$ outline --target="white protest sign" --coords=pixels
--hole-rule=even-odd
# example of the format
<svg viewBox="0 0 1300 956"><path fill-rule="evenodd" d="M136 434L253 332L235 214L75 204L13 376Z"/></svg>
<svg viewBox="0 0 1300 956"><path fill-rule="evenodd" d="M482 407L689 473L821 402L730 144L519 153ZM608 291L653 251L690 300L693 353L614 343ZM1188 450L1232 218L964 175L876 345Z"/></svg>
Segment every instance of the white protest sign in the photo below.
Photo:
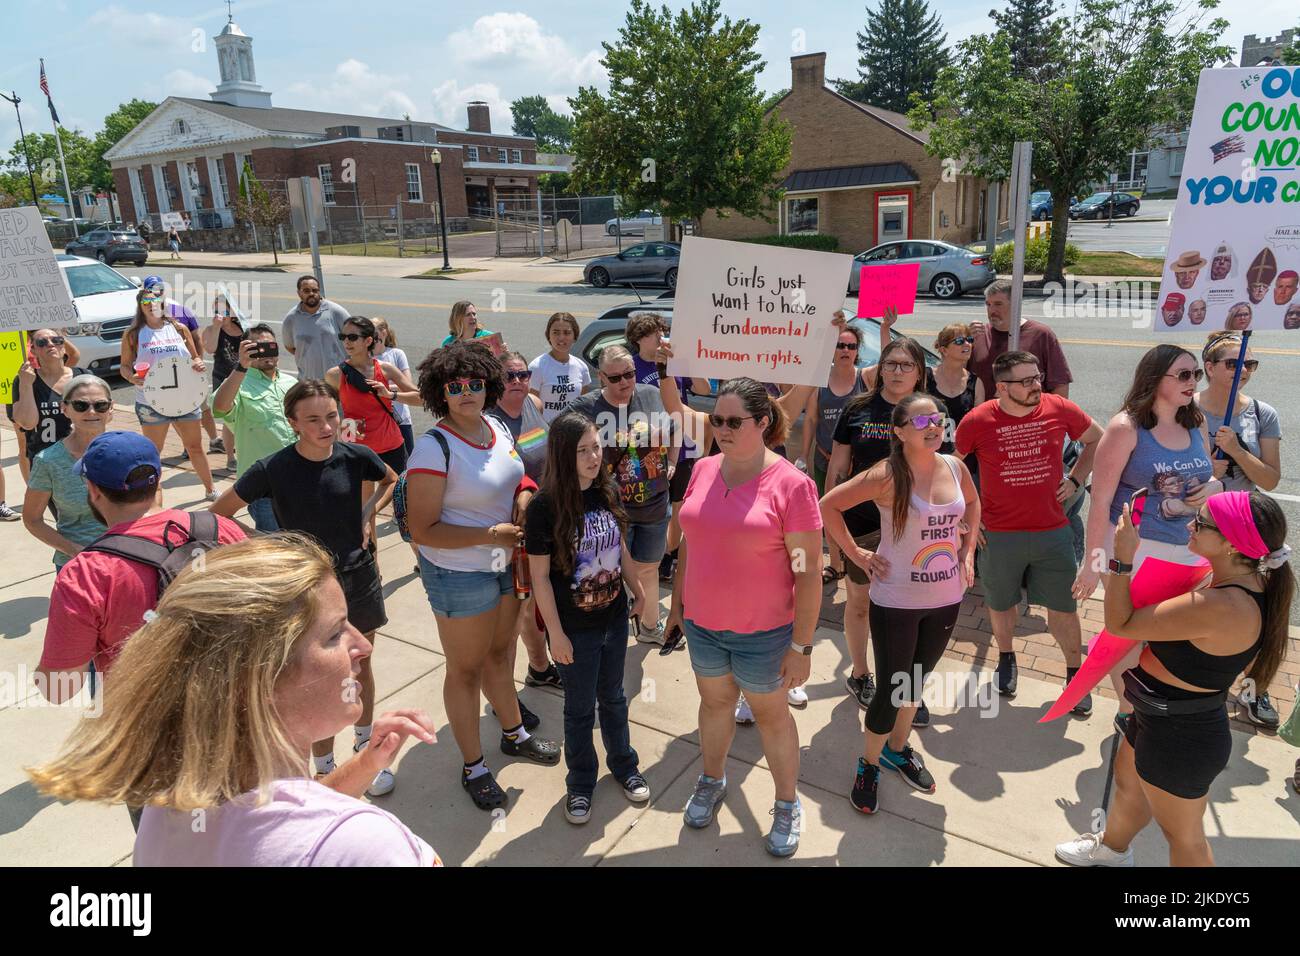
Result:
<svg viewBox="0 0 1300 956"><path fill-rule="evenodd" d="M39 211L35 206L0 209L0 332L29 331L48 327L56 329L77 325L78 318Z"/></svg>
<svg viewBox="0 0 1300 956"><path fill-rule="evenodd" d="M1201 71L1158 303L1157 330L1167 331L1300 329L1300 174L1300 67L1209 69Z"/></svg>
<svg viewBox="0 0 1300 956"><path fill-rule="evenodd" d="M763 382L824 386L837 335L831 319L835 311L843 307L852 256L687 236L683 243L675 297L671 339L675 353L668 370L673 375L725 379L746 375Z"/></svg>
<svg viewBox="0 0 1300 956"><path fill-rule="evenodd" d="M184 231L189 228L183 216L180 212L164 212L159 214L162 227L165 231L174 227L177 231Z"/></svg>

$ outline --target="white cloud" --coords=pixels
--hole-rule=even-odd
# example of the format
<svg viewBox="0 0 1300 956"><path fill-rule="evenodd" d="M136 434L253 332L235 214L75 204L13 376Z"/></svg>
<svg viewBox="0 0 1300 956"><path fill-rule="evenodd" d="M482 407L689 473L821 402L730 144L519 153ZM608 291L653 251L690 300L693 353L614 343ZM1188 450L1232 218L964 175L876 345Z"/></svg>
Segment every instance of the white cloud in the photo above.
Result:
<svg viewBox="0 0 1300 956"><path fill-rule="evenodd" d="M277 94L277 104L303 109L316 109L344 113L348 112L394 118L409 114L416 120L427 119L411 97L398 88L406 82L405 77L376 73L365 63L353 57L338 64L326 81L302 81L290 85L282 96Z"/></svg>
<svg viewBox="0 0 1300 956"><path fill-rule="evenodd" d="M199 98L206 98L215 88L215 84L212 79L183 69L177 69L169 72L163 77L163 90L165 96L173 96Z"/></svg>
<svg viewBox="0 0 1300 956"><path fill-rule="evenodd" d="M463 63L482 63L494 61L517 62L534 73L547 76L550 80L576 86L607 82L607 74L599 62L602 56L601 50L594 49L582 54L576 53L560 35L546 33L535 19L523 13L498 12L478 18L469 29L454 32L447 39L446 44L453 57Z"/></svg>
<svg viewBox="0 0 1300 956"><path fill-rule="evenodd" d="M431 89L429 94L433 109L431 118L436 122L459 129L467 127L467 104L472 101L482 101L488 105L492 124L492 132L509 133L513 123L509 100L505 99L497 85L489 82L475 83L462 87L456 79L450 79Z"/></svg>

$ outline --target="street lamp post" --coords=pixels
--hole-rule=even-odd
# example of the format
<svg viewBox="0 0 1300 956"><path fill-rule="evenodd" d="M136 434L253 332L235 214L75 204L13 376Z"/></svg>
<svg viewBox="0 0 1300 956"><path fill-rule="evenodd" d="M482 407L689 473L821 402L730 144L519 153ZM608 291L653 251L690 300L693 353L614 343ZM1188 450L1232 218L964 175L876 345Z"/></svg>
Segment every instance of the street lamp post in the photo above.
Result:
<svg viewBox="0 0 1300 956"><path fill-rule="evenodd" d="M444 264L441 271L451 271L451 266L449 260L448 242L445 219L445 207L440 170L442 157L439 150L435 149L430 152L430 159L434 167L439 206L439 221L442 247L444 256Z"/></svg>
<svg viewBox="0 0 1300 956"><path fill-rule="evenodd" d="M32 194L32 205L38 205L38 195L35 184L28 148L23 129L19 107L21 100L14 90L10 96L0 93L0 97L10 102L14 105L19 127L20 137L23 147Z"/></svg>

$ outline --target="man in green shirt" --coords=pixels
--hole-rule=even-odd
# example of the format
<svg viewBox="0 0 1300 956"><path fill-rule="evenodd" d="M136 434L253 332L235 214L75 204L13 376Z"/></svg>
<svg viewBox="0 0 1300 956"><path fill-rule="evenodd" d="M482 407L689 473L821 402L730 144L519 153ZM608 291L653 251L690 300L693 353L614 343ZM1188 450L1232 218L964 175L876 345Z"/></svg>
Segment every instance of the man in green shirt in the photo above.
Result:
<svg viewBox="0 0 1300 956"><path fill-rule="evenodd" d="M257 324L247 332L240 344L237 366L212 396L211 401L214 418L226 423L234 432L237 455L237 476L241 476L257 461L279 451L295 441L296 437L284 414L284 396L297 381L292 376L278 370L279 351L273 330L267 324ZM268 532L280 530L269 499L249 503L248 509L257 531Z"/></svg>

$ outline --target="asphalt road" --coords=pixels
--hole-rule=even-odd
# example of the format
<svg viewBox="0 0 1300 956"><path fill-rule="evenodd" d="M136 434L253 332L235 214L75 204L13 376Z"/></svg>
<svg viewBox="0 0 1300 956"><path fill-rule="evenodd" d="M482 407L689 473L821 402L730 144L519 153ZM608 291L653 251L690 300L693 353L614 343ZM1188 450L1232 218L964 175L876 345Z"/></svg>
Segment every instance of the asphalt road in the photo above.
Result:
<svg viewBox="0 0 1300 956"><path fill-rule="evenodd" d="M327 278L327 295L355 314L386 317L412 363L416 364L447 335L447 316L452 302L466 297L478 305L482 326L503 333L512 347L531 357L544 350L543 325L554 311L570 311L583 323L608 308L636 298L629 290L597 290L576 284L528 285L513 283L496 285L467 278L452 280L383 279L343 276ZM1059 314L1062 310L1043 298L1027 297L1024 314L1051 324L1063 344L1075 378L1070 396L1103 425L1119 408L1140 354L1158 341L1173 340L1198 354L1205 337L1188 333L1157 337L1151 327L1152 309L1141 305L1130 315L1099 317ZM1253 351L1261 363L1248 393L1278 408L1285 436L1300 432L1296 384L1300 379L1300 337L1281 332L1260 332L1255 335ZM159 270L169 281L250 283L249 292L257 290L258 317L276 326L296 301L293 275L207 270ZM899 319L899 327L930 345L936 332L947 323L984 317L982 298L969 296L949 302L919 297L916 314ZM1288 514L1293 548L1300 552L1300 441L1282 441L1282 481L1275 492ZM415 413L417 430L428 426L428 415Z"/></svg>

